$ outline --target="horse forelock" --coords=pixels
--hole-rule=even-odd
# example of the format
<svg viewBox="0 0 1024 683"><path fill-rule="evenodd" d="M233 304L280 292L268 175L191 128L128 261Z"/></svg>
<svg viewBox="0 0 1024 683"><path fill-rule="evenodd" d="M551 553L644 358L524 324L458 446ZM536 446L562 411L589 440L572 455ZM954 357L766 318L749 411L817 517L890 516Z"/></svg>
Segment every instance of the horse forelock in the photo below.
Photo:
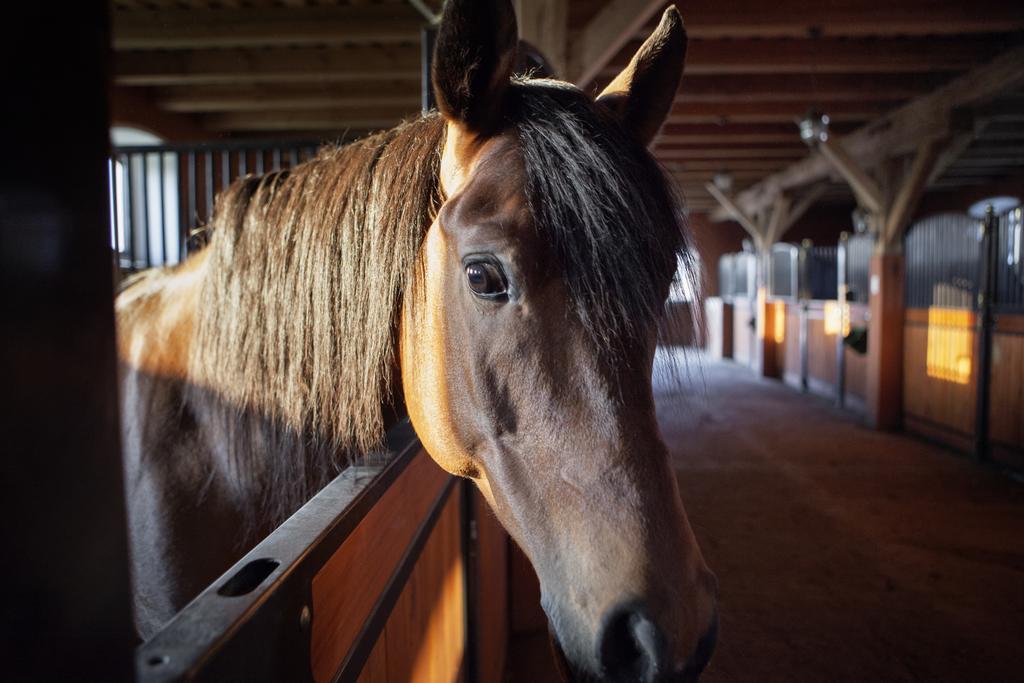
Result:
<svg viewBox="0 0 1024 683"><path fill-rule="evenodd" d="M575 87L552 80L517 80L512 90L511 119L518 134L525 163L527 199L537 228L555 250L568 287L571 306L590 336L602 348L614 353L624 341L662 320L667 286L681 261L689 260L688 234L681 197L649 152L607 111ZM693 278L692 268L678 270L678 278Z"/></svg>

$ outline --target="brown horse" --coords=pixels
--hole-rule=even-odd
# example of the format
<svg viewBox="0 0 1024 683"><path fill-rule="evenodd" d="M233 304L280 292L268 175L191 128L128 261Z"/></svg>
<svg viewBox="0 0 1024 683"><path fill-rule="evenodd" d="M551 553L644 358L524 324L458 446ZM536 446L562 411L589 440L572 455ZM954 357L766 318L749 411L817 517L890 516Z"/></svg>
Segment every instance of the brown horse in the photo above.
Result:
<svg viewBox="0 0 1024 683"><path fill-rule="evenodd" d="M657 330L686 236L670 185L646 149L672 104L682 73L686 41L680 18L673 7L627 68L596 100L565 82L514 77L517 27L509 0L449 0L438 36L433 76L439 111L347 147L330 148L292 171L242 179L218 200L209 247L179 267L144 275L118 297L124 433L138 625L148 636L261 536L294 510L358 454L379 447L386 426L407 413L429 453L446 471L472 478L538 572L547 616L570 676L578 680L693 680L711 655L716 629L715 584L692 535L655 418L651 375Z"/></svg>

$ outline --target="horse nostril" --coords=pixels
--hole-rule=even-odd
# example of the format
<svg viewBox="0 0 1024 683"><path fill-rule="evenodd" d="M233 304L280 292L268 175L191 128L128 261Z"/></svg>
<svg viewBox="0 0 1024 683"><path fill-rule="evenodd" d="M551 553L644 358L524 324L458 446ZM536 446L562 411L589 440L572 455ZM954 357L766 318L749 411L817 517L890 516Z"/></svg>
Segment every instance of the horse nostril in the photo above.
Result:
<svg viewBox="0 0 1024 683"><path fill-rule="evenodd" d="M606 615L599 642L599 655L604 677L611 681L635 681L650 683L657 680L662 670L666 651L663 634L641 609L633 605L616 608Z"/></svg>

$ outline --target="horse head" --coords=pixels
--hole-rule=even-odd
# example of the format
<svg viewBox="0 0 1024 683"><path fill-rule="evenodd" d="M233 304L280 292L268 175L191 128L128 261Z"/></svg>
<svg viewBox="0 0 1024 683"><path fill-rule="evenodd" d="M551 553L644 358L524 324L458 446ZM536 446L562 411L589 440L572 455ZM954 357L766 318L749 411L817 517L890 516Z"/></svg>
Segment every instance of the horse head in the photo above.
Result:
<svg viewBox="0 0 1024 683"><path fill-rule="evenodd" d="M681 502L675 477L656 420L651 378L657 329L685 236L671 188L646 148L668 114L681 78L687 38L677 11L671 7L623 73L596 99L563 82L515 77L517 24L510 1L448 0L437 40L433 76L436 98L447 129L440 166L443 202L422 244L415 278L405 296L400 337L402 384L408 412L427 452L447 471L473 479L504 526L529 557L540 580L543 606L569 675L576 680L651 681L696 679L710 656L716 632L716 581L703 560Z"/></svg>

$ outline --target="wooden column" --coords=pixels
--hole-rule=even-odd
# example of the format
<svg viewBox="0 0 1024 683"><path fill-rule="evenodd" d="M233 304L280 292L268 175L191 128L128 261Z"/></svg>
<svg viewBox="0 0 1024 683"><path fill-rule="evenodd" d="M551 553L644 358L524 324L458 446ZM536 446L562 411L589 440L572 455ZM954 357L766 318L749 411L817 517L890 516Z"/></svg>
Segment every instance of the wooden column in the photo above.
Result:
<svg viewBox="0 0 1024 683"><path fill-rule="evenodd" d="M890 251L873 254L870 264L870 297L869 304L871 324L868 342L867 415L869 424L876 429L885 430L900 429L902 421L902 409L904 306L904 259L902 253Z"/></svg>
<svg viewBox="0 0 1024 683"><path fill-rule="evenodd" d="M135 681L127 545L119 440L113 300L113 260L108 212L107 2L64 3L60 8L30 2L8 19L0 47L0 87L5 94L5 162L0 169L0 308L0 371L3 406L0 416L4 494L0 500L5 592L0 634L4 681L45 680Z"/></svg>

